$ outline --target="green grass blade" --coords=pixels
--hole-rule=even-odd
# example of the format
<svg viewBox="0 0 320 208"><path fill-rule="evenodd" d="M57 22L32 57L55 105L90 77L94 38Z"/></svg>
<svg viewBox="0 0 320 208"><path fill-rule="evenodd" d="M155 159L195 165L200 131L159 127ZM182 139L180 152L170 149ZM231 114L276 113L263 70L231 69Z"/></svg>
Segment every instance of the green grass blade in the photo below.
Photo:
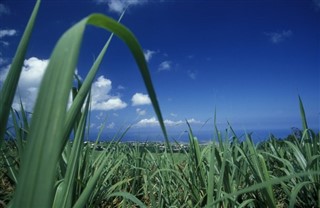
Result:
<svg viewBox="0 0 320 208"><path fill-rule="evenodd" d="M18 186L14 198L13 206L18 207L47 207L51 206L54 194L53 186L55 181L56 167L63 145L62 142L63 130L65 122L67 104L72 84L73 72L76 67L77 59L79 52L82 35L85 27L86 19L74 26L61 37L54 50L42 81L33 114L28 141L24 156L22 159Z"/></svg>
<svg viewBox="0 0 320 208"><path fill-rule="evenodd" d="M67 140L70 133L72 129L74 121L76 120L78 113L83 105L85 99L91 88L91 85L94 80L94 79L102 61L106 53L109 46L114 35L113 33L112 33L103 47L94 63L90 69L77 94L67 114L66 122L65 126L64 135L65 140ZM121 20L125 12L123 12L118 21L119 23Z"/></svg>
<svg viewBox="0 0 320 208"><path fill-rule="evenodd" d="M110 197L122 197L126 199L128 199L133 202L137 205L142 208L146 208L148 207L144 204L137 198L133 195L129 193L125 192L118 192L111 194Z"/></svg>
<svg viewBox="0 0 320 208"><path fill-rule="evenodd" d="M302 100L300 96L299 97L299 104L301 117L303 130L304 130L308 129L308 125L307 122L304 108Z"/></svg>
<svg viewBox="0 0 320 208"><path fill-rule="evenodd" d="M117 23L113 20L102 15L96 14L91 16L89 24L93 24L107 29L115 33L118 37L124 41L129 48L133 55L139 68L146 87L154 109L157 116L163 133L166 141L169 145L169 140L161 112L160 107L158 103L156 95L148 68L144 55L143 51L141 47L136 39L129 30Z"/></svg>
<svg viewBox="0 0 320 208"><path fill-rule="evenodd" d="M81 121L80 119L79 127L76 133L68 163L67 164L67 168L65 177L60 189L57 191L53 206L54 207L71 207L74 183L78 165L79 157L81 153L82 149L81 148L81 144L83 141L85 127L89 106L89 98L85 109L85 110L82 114Z"/></svg>
<svg viewBox="0 0 320 208"><path fill-rule="evenodd" d="M27 49L36 18L41 1L37 0L34 8L19 45L15 55L6 79L3 84L0 94L0 148L3 142L10 110L14 97L20 76Z"/></svg>
<svg viewBox="0 0 320 208"><path fill-rule="evenodd" d="M78 199L75 203L73 207L76 208L80 208L84 207L87 202L87 201L95 187L98 180L105 168L106 164L110 158L105 156L105 157L103 160L99 165L93 175L86 184L86 186L82 193L81 194Z"/></svg>
<svg viewBox="0 0 320 208"><path fill-rule="evenodd" d="M214 184L214 170L215 165L214 154L215 149L214 143L212 143L210 151L209 166L208 180L207 187L207 206L212 203L213 203Z"/></svg>
<svg viewBox="0 0 320 208"><path fill-rule="evenodd" d="M51 206L54 194L52 189L55 179L55 164L57 164L64 142L64 127L66 120L66 111L69 94L71 89L73 76L77 61L82 38L86 24L89 24L109 30L122 39L127 45L133 54L144 80L164 134L167 141L168 139L159 106L156 97L144 55L141 47L136 39L130 31L116 21L101 14L93 14L75 25L70 29L61 37L54 50L41 84L31 124L29 137L30 141L26 149L26 153L23 158L19 183L14 199L14 206L20 207L25 206L33 207L38 206L46 207Z"/></svg>
<svg viewBox="0 0 320 208"><path fill-rule="evenodd" d="M302 182L295 186L294 188L291 192L290 200L289 202L289 206L290 208L294 208L296 206L294 206L297 200L297 196L302 188L307 185L310 184L311 184L313 183L309 181L306 181Z"/></svg>

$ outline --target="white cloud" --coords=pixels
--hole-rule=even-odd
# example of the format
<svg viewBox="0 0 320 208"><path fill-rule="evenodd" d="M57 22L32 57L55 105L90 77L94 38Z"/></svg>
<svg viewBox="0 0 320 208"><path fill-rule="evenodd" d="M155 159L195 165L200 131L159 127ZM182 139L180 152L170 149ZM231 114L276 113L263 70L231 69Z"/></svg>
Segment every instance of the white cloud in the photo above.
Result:
<svg viewBox="0 0 320 208"><path fill-rule="evenodd" d="M135 93L132 98L131 100L132 102L132 106L145 105L151 104L151 101L148 95L146 94L139 93Z"/></svg>
<svg viewBox="0 0 320 208"><path fill-rule="evenodd" d="M126 107L128 105L119 98L110 98L110 99L96 102L98 101L93 102L92 106L92 110L107 110L105 111L112 110L117 110L122 109Z"/></svg>
<svg viewBox="0 0 320 208"><path fill-rule="evenodd" d="M5 4L0 4L0 16L8 14L10 14L10 12L9 8L4 5Z"/></svg>
<svg viewBox="0 0 320 208"><path fill-rule="evenodd" d="M154 117L153 117L149 119L143 119L139 121L139 122L134 125L136 127L152 127L159 126L159 124L158 120Z"/></svg>
<svg viewBox="0 0 320 208"><path fill-rule="evenodd" d="M277 32L263 33L267 36L268 36L270 41L275 44L279 43L284 41L293 35L293 32L290 30L284 30L281 32Z"/></svg>
<svg viewBox="0 0 320 208"><path fill-rule="evenodd" d="M108 129L114 129L115 125L115 124L116 123L112 122L105 127Z"/></svg>
<svg viewBox="0 0 320 208"><path fill-rule="evenodd" d="M120 90L124 90L126 88L124 86L120 85L118 85L117 89Z"/></svg>
<svg viewBox="0 0 320 208"><path fill-rule="evenodd" d="M112 96L109 94L112 88L112 84L111 80L108 79L103 76L101 76L92 84L91 97L92 102L91 105L92 110L118 110L127 107L127 104L124 102L118 97Z"/></svg>
<svg viewBox="0 0 320 208"><path fill-rule="evenodd" d="M193 118L189 119L187 119L188 123L191 124L202 124L204 123Z"/></svg>
<svg viewBox="0 0 320 208"><path fill-rule="evenodd" d="M165 125L170 126L175 126L180 125L184 123L186 123L181 120L177 121L167 120L169 119L165 120L164 121Z"/></svg>
<svg viewBox="0 0 320 208"><path fill-rule="evenodd" d="M159 123L159 121L154 117L147 119L143 119L136 123L134 126L135 127L141 128L142 127L153 127L160 126ZM172 127L180 125L185 124L185 121L180 120L176 121L167 119L163 121L166 126ZM203 122L196 120L193 118L186 120L190 123L188 124L202 124Z"/></svg>
<svg viewBox="0 0 320 208"><path fill-rule="evenodd" d="M188 75L191 79L195 80L197 76L197 72L195 71L188 70L187 75L188 73Z"/></svg>
<svg viewBox="0 0 320 208"><path fill-rule="evenodd" d="M9 42L7 41L0 41L1 44L6 47L9 46Z"/></svg>
<svg viewBox="0 0 320 208"><path fill-rule="evenodd" d="M14 100L13 105L14 109L20 109L19 95L20 95L22 102L26 111L32 111L35 103L38 91L39 86L43 76L46 68L48 64L49 60L42 60L35 57L31 57L31 58L25 60L23 65L21 74L20 79L18 85L17 93ZM10 67L10 65L3 69L0 73L0 82L2 82L3 83L6 77Z"/></svg>
<svg viewBox="0 0 320 208"><path fill-rule="evenodd" d="M99 114L95 116L97 118L95 119L102 120L105 116L103 112L100 112Z"/></svg>
<svg viewBox="0 0 320 208"><path fill-rule="evenodd" d="M156 51L148 50L144 50L144 55L147 62L149 62L154 54L156 53Z"/></svg>
<svg viewBox="0 0 320 208"><path fill-rule="evenodd" d="M127 7L135 6L136 5L140 5L144 4L148 2L148 0L96 0L97 3L106 4L108 5L110 11L118 13L122 13Z"/></svg>
<svg viewBox="0 0 320 208"><path fill-rule="evenodd" d="M163 61L160 65L159 64L158 71L169 71L171 68L171 63L172 65L171 61Z"/></svg>
<svg viewBox="0 0 320 208"><path fill-rule="evenodd" d="M139 116L142 116L146 114L146 110L143 110L139 108L137 108L136 111Z"/></svg>
<svg viewBox="0 0 320 208"><path fill-rule="evenodd" d="M20 95L24 108L28 111L33 111L33 107L35 103L38 92L39 87L46 68L48 64L49 60L42 60L36 57L32 57L25 60L24 63L21 74L16 95L13 103L13 107L20 110L19 95ZM116 110L124 108L128 105L118 97L109 95L112 85L111 87L112 82L108 79L101 76L92 84L92 106L91 104L92 110ZM8 66L1 71L0 72L0 82L3 83L6 77L9 70L10 66ZM70 106L71 99L69 103Z"/></svg>
<svg viewBox="0 0 320 208"><path fill-rule="evenodd" d="M6 36L13 36L18 32L16 30L12 29L3 29L5 30L0 30L0 38L2 38Z"/></svg>

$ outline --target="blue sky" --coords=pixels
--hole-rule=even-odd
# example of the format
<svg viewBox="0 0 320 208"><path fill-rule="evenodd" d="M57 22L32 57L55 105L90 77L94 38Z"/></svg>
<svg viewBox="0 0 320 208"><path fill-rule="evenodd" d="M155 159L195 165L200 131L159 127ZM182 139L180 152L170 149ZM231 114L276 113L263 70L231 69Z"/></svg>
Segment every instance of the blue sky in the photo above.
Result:
<svg viewBox="0 0 320 208"><path fill-rule="evenodd" d="M71 1L43 0L27 54L19 87L20 94L27 109L31 111L36 97L37 89L55 43L65 30L86 16L94 12L102 13L117 19L125 6L129 6L122 21L136 36L144 49L165 122L170 131L182 131L187 128L184 120L188 120L195 129L213 129L213 116L216 108L218 124L224 128L228 120L235 129L288 129L301 126L298 99L298 94L302 97L310 126L319 130L320 74L320 0L265 0L261 1L249 0L206 0L202 1L184 0L113 0ZM158 130L158 124L137 67L127 47L115 37L112 42L93 86L93 98L91 124L92 130L97 130L102 122L106 119L107 131L115 131L132 124L132 131L140 132ZM35 1L0 0L0 83L3 81L32 9ZM84 78L93 61L108 38L109 33L98 28L88 27L85 36L77 69L80 76Z"/></svg>

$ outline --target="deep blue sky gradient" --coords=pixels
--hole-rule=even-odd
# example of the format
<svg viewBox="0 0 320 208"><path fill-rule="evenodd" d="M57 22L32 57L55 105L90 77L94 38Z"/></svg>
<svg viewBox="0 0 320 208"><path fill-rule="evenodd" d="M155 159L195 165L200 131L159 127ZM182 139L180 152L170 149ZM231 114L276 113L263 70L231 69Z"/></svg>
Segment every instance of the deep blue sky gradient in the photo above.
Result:
<svg viewBox="0 0 320 208"><path fill-rule="evenodd" d="M129 7L122 21L136 36L144 49L156 51L149 62L150 70L164 118L175 121L193 118L200 122L192 125L199 130L205 121L209 120L203 129L213 129L213 117L216 108L218 124L223 128L228 120L236 129L288 129L301 126L298 95L302 97L310 126L315 129L319 129L320 71L320 7L311 0L268 0L258 1L250 0L184 1L180 0L160 1L153 0L143 4ZM147 93L132 56L126 46L119 39L114 38L99 72L98 76L103 75L112 81L111 94L121 97L128 105L125 109L102 112L115 124L114 131L124 126L137 123L140 119L149 119L154 116L152 105L138 106L131 106L131 97L135 92ZM28 52L27 57L35 57L48 60L55 43L65 30L84 17L94 12L103 13L117 19L120 15L109 10L107 4L98 4L93 1L65 1L43 0ZM14 28L19 32L10 39L10 48L1 48L2 56L12 58L35 1L3 0L3 4L10 8L10 15L0 15L0 29ZM110 33L89 26L85 35L78 66L79 74L84 77L108 37ZM166 61L170 63L170 70L159 70L160 64ZM97 111L92 111L92 123L98 124L102 120L96 120L95 116L101 113ZM147 111L144 116L138 116L136 112L137 107ZM180 131L186 129L185 124L170 128ZM278 35L278 42L270 39ZM148 131L159 127L149 127ZM121 85L125 89L117 89Z"/></svg>

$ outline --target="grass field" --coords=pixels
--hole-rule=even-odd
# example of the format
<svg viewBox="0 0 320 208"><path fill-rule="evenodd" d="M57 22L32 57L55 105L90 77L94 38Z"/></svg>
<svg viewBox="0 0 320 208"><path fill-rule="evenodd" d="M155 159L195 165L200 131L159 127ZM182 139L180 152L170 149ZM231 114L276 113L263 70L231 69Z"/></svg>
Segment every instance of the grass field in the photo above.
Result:
<svg viewBox="0 0 320 208"><path fill-rule="evenodd" d="M189 144L178 153L170 144L144 55L139 43L131 32L121 24L103 15L93 14L80 21L66 31L57 43L52 55L41 85L31 121L28 118L21 103L20 111L11 108L29 41L37 14L40 1L38 0L22 38L9 72L0 92L0 129L1 157L0 206L15 207L320 207L320 134L309 129L302 101L299 96L299 101L302 127L298 134L289 135L287 139L282 140L272 137L256 146L253 142L250 135L246 135L245 141L241 142L230 125L227 131L229 136L223 139L218 128L213 129L216 134L211 144L201 146L189 125ZM163 148L156 146L149 147L121 143L121 135L112 142L87 144L84 140L89 123L87 118L90 111L90 87L113 35L107 41L82 83L74 75L83 34L87 24L109 30L127 45L136 61L148 92L165 138ZM73 104L67 109L69 95L73 90ZM78 86L73 86L74 79L79 82ZM12 125L8 126L8 119Z"/></svg>

